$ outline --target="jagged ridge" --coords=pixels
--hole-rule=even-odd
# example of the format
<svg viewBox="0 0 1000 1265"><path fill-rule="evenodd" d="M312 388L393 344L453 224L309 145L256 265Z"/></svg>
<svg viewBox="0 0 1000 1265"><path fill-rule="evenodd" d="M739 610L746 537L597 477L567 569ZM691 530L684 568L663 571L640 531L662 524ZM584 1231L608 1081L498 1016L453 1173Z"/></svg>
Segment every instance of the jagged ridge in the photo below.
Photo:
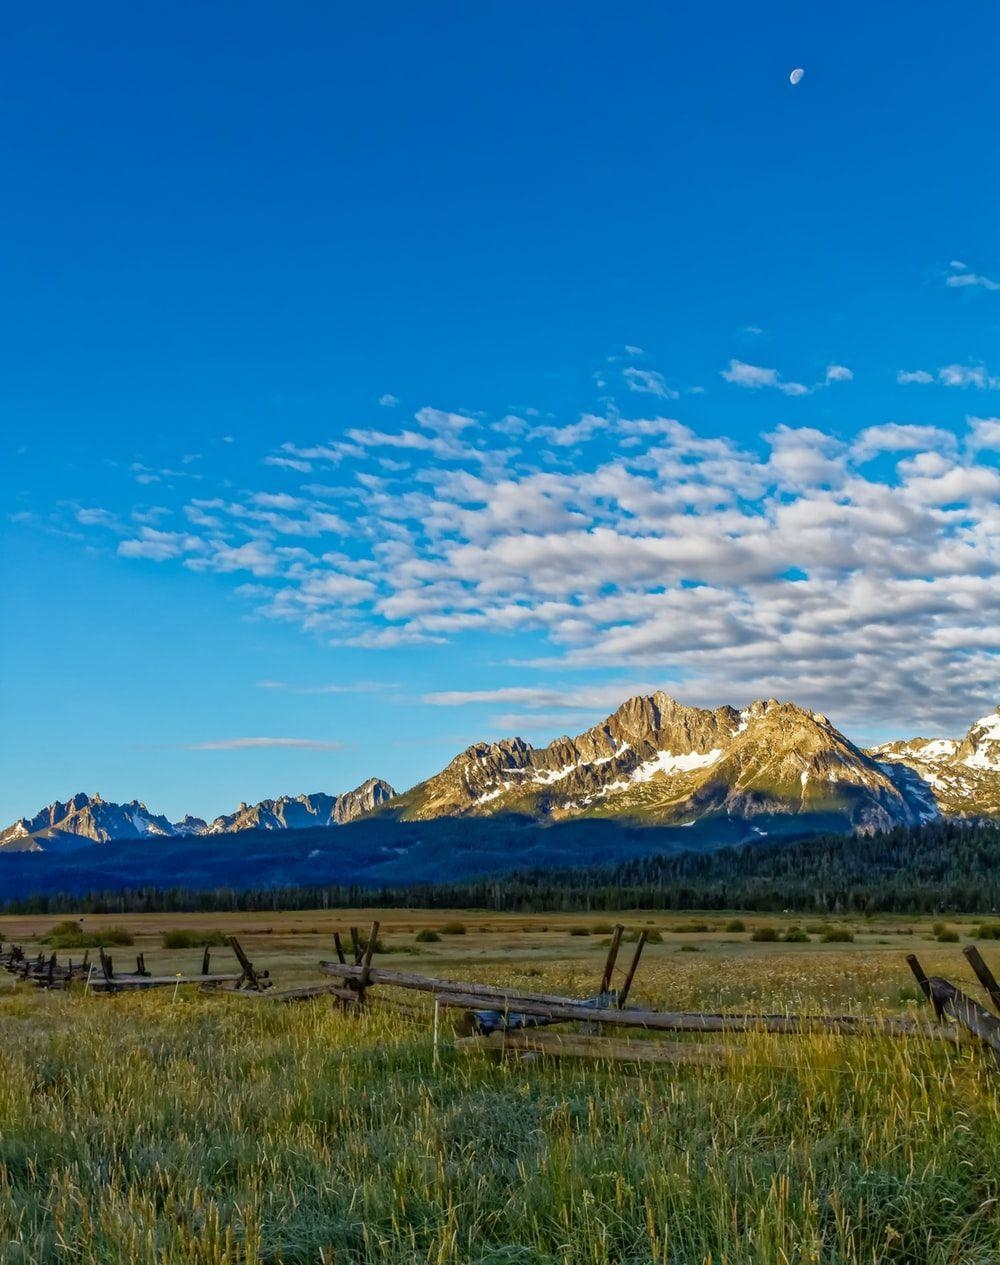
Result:
<svg viewBox="0 0 1000 1265"><path fill-rule="evenodd" d="M112 840L151 837L175 837L230 833L248 829L290 829L347 824L391 799L396 792L382 779L371 778L355 789L338 796L322 794L282 797L251 806L242 803L235 813L218 817L211 823L189 815L172 824L166 817L153 814L139 800L120 805L80 793L64 803L57 801L32 818L22 818L0 834L0 851L63 851L92 842L105 843Z"/></svg>
<svg viewBox="0 0 1000 1265"><path fill-rule="evenodd" d="M953 817L1000 816L1000 707L995 712L974 722L963 739L917 738L884 744L873 748L870 754L889 768L906 771L920 779L926 792L942 814Z"/></svg>
<svg viewBox="0 0 1000 1265"><path fill-rule="evenodd" d="M861 750L822 715L774 699L754 702L739 712L728 705L711 710L688 707L661 693L629 699L602 723L573 738L564 736L539 749L518 738L472 745L439 773L397 797L388 783L375 778L340 796L320 794L264 800L211 821L188 817L173 824L136 801L121 806L82 794L16 823L0 835L0 850L51 850L122 838L225 834L245 830L288 830L347 823L388 805L394 816L406 820L522 814L540 821L604 818L681 827L724 822L742 825L748 836L771 833L776 818L801 820L803 830L832 829L868 831L931 821L941 816L1000 816L1000 710L972 724L964 739L914 739Z"/></svg>
<svg viewBox="0 0 1000 1265"><path fill-rule="evenodd" d="M472 745L441 772L395 801L403 818L420 819L444 815L491 815L504 810L555 819L590 816L618 817L681 826L716 815L753 819L792 814L829 818L853 829L880 829L927 819L927 804L911 795L881 764L854 745L823 716L777 700L757 701L741 711L728 707L706 710L683 706L662 692L628 700L607 720L575 738L564 737L539 750L519 739Z"/></svg>

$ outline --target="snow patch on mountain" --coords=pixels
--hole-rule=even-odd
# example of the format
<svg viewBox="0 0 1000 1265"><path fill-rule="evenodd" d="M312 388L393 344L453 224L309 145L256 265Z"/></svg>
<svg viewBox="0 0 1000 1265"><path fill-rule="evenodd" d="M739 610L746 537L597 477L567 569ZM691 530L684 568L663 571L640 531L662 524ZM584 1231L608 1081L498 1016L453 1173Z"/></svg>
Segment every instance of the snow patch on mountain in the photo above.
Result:
<svg viewBox="0 0 1000 1265"><path fill-rule="evenodd" d="M718 761L722 755L721 747L705 753L692 752L676 755L668 751L660 751L651 759L642 764L631 773L631 781L636 782L646 782L661 773L667 775L690 772L695 770L709 767Z"/></svg>

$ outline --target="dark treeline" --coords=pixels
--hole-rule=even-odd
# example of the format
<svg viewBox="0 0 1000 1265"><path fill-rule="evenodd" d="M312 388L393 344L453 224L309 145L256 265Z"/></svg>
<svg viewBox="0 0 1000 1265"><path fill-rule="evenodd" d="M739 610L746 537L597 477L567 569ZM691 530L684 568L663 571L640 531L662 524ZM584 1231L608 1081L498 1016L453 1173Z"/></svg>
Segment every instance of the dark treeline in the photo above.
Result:
<svg viewBox="0 0 1000 1265"><path fill-rule="evenodd" d="M830 913L933 913L949 911L988 913L1000 909L1000 823L946 822L869 836L822 835L779 843L758 843L713 852L655 856L622 862L612 867L521 871L499 878L452 883L376 886L334 884L194 891L179 887L36 895L5 902L7 913L265 912L278 910L376 906L390 908L465 908L504 912L652 910L743 910Z"/></svg>

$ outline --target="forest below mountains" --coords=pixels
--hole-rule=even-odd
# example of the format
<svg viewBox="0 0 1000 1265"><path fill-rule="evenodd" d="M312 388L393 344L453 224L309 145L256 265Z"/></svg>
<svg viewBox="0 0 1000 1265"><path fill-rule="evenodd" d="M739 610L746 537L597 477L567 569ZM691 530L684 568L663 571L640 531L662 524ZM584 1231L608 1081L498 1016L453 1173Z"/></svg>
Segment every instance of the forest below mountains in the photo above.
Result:
<svg viewBox="0 0 1000 1265"><path fill-rule="evenodd" d="M77 893L56 891L6 900L6 913L210 911L256 911L350 907L473 908L501 912L656 910L740 910L833 913L990 913L1000 909L1000 823L950 821L867 836L820 835L781 842L763 842L713 851L644 856L601 867L533 869L453 883L373 885L355 884L307 884L239 889L224 887L196 890L179 887L139 887Z"/></svg>

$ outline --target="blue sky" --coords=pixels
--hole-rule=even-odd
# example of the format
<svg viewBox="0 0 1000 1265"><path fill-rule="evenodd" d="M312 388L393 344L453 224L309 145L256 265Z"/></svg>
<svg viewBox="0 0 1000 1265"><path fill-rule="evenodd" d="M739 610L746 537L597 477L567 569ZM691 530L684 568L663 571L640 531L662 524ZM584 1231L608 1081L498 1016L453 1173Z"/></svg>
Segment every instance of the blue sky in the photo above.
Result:
<svg viewBox="0 0 1000 1265"><path fill-rule="evenodd" d="M659 687L700 706L777 694L823 710L857 739L963 730L999 701L1000 173L994 135L1000 20L993 5L568 5L297 5L23 6L5 26L0 124L5 165L2 338L5 497L1 822L81 789L205 816L269 794L345 789L374 774L406 787L474 740L517 731L538 742L592 724L634 689Z"/></svg>

